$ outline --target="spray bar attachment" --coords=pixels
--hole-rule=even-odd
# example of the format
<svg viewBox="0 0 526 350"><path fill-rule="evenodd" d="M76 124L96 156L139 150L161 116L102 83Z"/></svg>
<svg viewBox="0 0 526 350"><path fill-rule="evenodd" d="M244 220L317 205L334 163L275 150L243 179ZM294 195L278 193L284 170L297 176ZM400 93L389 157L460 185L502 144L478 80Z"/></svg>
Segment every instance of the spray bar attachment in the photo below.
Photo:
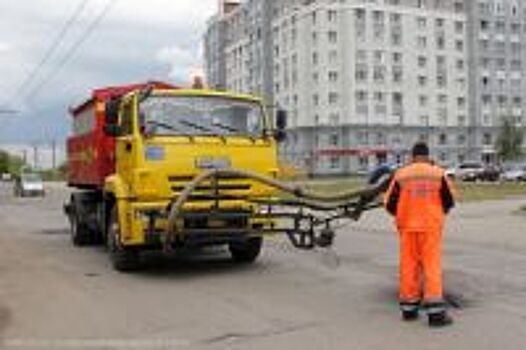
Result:
<svg viewBox="0 0 526 350"><path fill-rule="evenodd" d="M327 247L332 245L335 235L331 225L336 220L344 219L359 220L363 212L377 208L382 205L377 200L378 196L386 190L390 179L383 181L375 186L353 191L347 191L334 195L315 193L295 184L291 184L251 171L235 169L212 169L200 174L187 184L179 195L171 204L168 211L168 223L166 228L164 240L165 250L169 250L175 237L180 231L177 225L182 214L183 206L202 183L210 181L211 185L217 187L218 179L228 177L250 179L278 190L284 196L276 198L258 198L246 200L262 207L267 208L266 213L256 214L255 217L260 218L280 220L289 220L291 225L281 228L262 229L257 231L265 233L285 233L294 246L301 249L313 249L317 247ZM283 211L284 207L295 211Z"/></svg>

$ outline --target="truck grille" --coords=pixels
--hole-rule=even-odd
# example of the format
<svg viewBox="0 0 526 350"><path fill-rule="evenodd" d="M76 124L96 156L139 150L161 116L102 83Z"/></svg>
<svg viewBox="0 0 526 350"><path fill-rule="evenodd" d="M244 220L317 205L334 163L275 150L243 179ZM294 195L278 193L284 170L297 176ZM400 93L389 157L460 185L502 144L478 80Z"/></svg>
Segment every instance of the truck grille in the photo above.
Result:
<svg viewBox="0 0 526 350"><path fill-rule="evenodd" d="M252 186L246 178L234 176L220 176L217 180L207 181L198 186L194 192L190 196L188 200L193 201L238 200L244 200L248 198ZM186 186L194 177L192 176L169 176L168 178L172 192L177 196L183 191Z"/></svg>

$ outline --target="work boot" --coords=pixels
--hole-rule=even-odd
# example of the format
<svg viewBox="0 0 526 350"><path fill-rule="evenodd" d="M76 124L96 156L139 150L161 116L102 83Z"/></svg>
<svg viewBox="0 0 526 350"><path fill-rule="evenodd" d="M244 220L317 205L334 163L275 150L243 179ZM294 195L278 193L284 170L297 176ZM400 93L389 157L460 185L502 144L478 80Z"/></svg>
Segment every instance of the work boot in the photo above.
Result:
<svg viewBox="0 0 526 350"><path fill-rule="evenodd" d="M420 302L400 302L400 307L402 314L402 319L405 321L413 321L418 319L419 315Z"/></svg>
<svg viewBox="0 0 526 350"><path fill-rule="evenodd" d="M453 319L451 317L446 311L441 311L443 312L433 313L428 315L429 328L430 327L437 328L451 325L453 323Z"/></svg>
<svg viewBox="0 0 526 350"><path fill-rule="evenodd" d="M405 321L414 321L418 319L419 317L419 313L418 309L414 309L416 310L404 311L402 311L402 319Z"/></svg>

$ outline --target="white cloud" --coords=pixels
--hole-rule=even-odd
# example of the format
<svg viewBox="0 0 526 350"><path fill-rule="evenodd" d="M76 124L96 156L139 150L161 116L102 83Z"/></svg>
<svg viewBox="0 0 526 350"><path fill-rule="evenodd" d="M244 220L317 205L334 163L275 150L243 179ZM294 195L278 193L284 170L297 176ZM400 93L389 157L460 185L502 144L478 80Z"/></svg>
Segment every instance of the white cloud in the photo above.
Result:
<svg viewBox="0 0 526 350"><path fill-rule="evenodd" d="M12 50L13 48L11 44L7 42L0 42L0 54L3 54L8 52Z"/></svg>
<svg viewBox="0 0 526 350"><path fill-rule="evenodd" d="M176 80L183 81L188 80L191 74L194 70L199 68L201 60L193 53L191 49L186 49L176 45L162 48L156 53L156 58L158 62L169 65L170 68L169 73L169 77Z"/></svg>
<svg viewBox="0 0 526 350"><path fill-rule="evenodd" d="M108 15L71 59L39 92L36 98L14 100L15 107L22 111L20 117L12 121L12 128L0 128L0 142L38 139L45 136L41 130L49 124L62 136L68 128L66 114L67 107L87 97L91 89L102 86L155 79L187 83L192 72L200 68L202 60L201 42L207 18L217 10L217 0L118 0ZM5 101L35 67L75 8L79 0L33 0L29 1L0 1L0 11L2 18L0 26L0 105ZM36 85L61 62L64 55L109 0L92 0L53 57L49 61L32 84ZM34 127L35 118L39 119L39 128Z"/></svg>

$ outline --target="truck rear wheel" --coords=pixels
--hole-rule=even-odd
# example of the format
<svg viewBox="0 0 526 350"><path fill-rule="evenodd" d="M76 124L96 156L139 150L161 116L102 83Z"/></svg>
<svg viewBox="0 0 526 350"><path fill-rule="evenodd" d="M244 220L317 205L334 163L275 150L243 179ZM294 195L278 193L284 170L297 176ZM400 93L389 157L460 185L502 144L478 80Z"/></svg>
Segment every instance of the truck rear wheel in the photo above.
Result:
<svg viewBox="0 0 526 350"><path fill-rule="evenodd" d="M78 246L82 246L86 245L90 243L90 232L88 228L85 224L81 223L78 216L78 212L74 205L70 214L70 232L71 238L73 245Z"/></svg>
<svg viewBox="0 0 526 350"><path fill-rule="evenodd" d="M139 251L123 247L120 243L119 236L120 238L120 227L118 219L118 210L117 212L116 204L111 210L107 235L106 234L107 242L107 248L113 267L117 270L123 272L134 271L140 269L140 256Z"/></svg>
<svg viewBox="0 0 526 350"><path fill-rule="evenodd" d="M251 237L242 242L233 242L229 244L229 248L232 258L235 262L242 263L252 263L256 260L260 253L262 245L263 239L262 237Z"/></svg>

